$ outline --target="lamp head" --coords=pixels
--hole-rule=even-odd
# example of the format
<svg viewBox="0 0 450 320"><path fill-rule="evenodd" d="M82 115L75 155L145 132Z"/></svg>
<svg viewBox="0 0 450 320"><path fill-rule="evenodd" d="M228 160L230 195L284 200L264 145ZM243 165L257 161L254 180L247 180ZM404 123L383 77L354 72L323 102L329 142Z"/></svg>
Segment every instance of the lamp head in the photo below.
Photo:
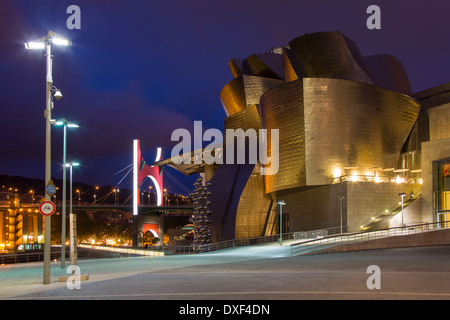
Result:
<svg viewBox="0 0 450 320"><path fill-rule="evenodd" d="M54 97L58 102L63 96L60 90L58 89L57 88L54 94Z"/></svg>
<svg viewBox="0 0 450 320"><path fill-rule="evenodd" d="M43 37L39 39L25 43L25 48L31 50L44 49L47 44L53 44L59 46L71 46L71 41L64 37L50 30L47 35L46 37Z"/></svg>
<svg viewBox="0 0 450 320"><path fill-rule="evenodd" d="M70 162L65 164L66 167L71 167L78 166L81 164L77 162Z"/></svg>

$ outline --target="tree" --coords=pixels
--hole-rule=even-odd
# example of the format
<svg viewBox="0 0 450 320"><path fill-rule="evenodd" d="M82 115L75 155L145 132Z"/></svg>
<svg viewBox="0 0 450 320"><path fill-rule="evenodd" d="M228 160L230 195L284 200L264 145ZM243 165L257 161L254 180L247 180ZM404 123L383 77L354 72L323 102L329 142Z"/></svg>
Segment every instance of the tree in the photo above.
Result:
<svg viewBox="0 0 450 320"><path fill-rule="evenodd" d="M161 240L157 237L155 237L151 231L148 231L144 233L143 238L143 245L146 246L152 246L159 242Z"/></svg>

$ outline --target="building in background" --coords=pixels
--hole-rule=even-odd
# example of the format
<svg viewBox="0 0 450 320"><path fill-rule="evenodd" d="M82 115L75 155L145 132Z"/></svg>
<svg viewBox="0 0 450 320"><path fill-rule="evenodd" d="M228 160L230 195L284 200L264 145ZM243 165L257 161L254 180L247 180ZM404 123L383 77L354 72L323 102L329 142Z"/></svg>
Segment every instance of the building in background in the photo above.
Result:
<svg viewBox="0 0 450 320"><path fill-rule="evenodd" d="M414 97L419 100L422 106L420 115L404 151L408 154L414 149L418 150L423 179L422 214L424 221L450 221L450 83L446 83L414 94Z"/></svg>
<svg viewBox="0 0 450 320"><path fill-rule="evenodd" d="M42 248L43 238L43 220L41 215L38 210L37 205L29 204L23 206L20 202L19 196L16 192L2 192L0 202L3 206L0 210L0 253L20 251L30 251L39 250ZM26 200L28 195L22 197Z"/></svg>

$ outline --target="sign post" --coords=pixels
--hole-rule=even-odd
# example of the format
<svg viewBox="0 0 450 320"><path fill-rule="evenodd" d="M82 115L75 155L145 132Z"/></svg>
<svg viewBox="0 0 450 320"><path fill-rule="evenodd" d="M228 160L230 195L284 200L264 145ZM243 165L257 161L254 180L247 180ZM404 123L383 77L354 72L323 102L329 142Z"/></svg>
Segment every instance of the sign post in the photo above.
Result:
<svg viewBox="0 0 450 320"><path fill-rule="evenodd" d="M40 213L44 216L45 229L44 250L44 284L50 284L50 248L51 250L50 243L51 239L50 235L51 225L51 216L56 212L56 205L52 201L46 200L40 203L39 208Z"/></svg>

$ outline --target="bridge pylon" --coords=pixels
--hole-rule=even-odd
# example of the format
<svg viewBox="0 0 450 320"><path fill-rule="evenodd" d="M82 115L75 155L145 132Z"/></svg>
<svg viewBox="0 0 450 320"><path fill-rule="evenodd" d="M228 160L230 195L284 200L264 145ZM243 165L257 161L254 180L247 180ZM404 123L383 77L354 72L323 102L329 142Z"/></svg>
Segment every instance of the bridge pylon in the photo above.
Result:
<svg viewBox="0 0 450 320"><path fill-rule="evenodd" d="M156 202L157 206L162 206L163 202L163 180L162 167L154 167L147 164L144 159L141 152L140 145L140 140L136 139L133 142L133 215L138 215L138 208L140 204L140 196L139 198L141 184L146 177L148 177L152 180L156 194ZM162 160L162 148L158 147L157 154L155 162Z"/></svg>

